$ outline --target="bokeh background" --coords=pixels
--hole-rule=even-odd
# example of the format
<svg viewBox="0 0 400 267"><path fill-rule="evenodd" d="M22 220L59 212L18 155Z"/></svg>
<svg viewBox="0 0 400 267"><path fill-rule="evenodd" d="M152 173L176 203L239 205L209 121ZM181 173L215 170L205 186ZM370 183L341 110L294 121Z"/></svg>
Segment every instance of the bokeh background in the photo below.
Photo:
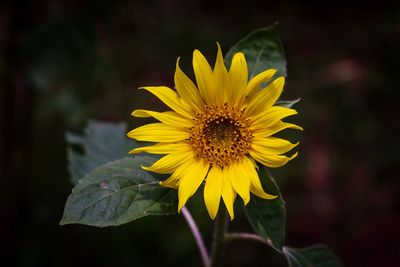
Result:
<svg viewBox="0 0 400 267"><path fill-rule="evenodd" d="M138 92L137 87L144 85L172 85L175 60L181 55L184 71L191 73L191 53L196 48L201 49L212 62L216 52L215 42L219 40L225 52L238 40L253 30L279 21L281 35L288 61L288 80L284 95L286 99L303 98L296 106L300 113L296 121L306 129L296 138L301 139L300 156L283 168L272 170L287 201L287 245L300 247L321 243L326 244L338 254L345 266L398 266L400 232L399 197L399 143L398 130L400 110L398 97L400 69L400 7L392 2L363 1L357 4L332 1L199 1L151 0L147 1L75 0L53 1L3 0L0 4L0 154L0 263L6 266L202 266L193 238L181 216L150 217L122 226L101 229L78 225L59 226L64 204L71 190L67 165L65 132L70 131L80 132L90 118L113 122L127 121L131 127L142 123L128 116L133 109L143 107L161 108L160 103L148 94ZM224 266L285 266L281 257L270 248L251 242L236 242L227 247ZM212 224L198 193L189 204L208 244L211 238ZM236 218L229 229L252 231L238 205Z"/></svg>

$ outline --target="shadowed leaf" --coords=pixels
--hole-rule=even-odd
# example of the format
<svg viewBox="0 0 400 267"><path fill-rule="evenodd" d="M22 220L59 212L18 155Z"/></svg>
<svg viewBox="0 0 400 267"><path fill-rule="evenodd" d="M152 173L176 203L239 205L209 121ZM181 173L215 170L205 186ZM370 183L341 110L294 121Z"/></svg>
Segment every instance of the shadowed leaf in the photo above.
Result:
<svg viewBox="0 0 400 267"><path fill-rule="evenodd" d="M341 263L334 253L324 245L315 245L310 247L302 249L298 249L294 248L284 247L283 251L288 261L289 267L342 267Z"/></svg>
<svg viewBox="0 0 400 267"><path fill-rule="evenodd" d="M274 68L278 70L278 76L282 75L286 76L286 62L283 48L278 31L278 24L276 23L269 27L259 29L251 33L231 47L225 57L226 64L229 65L233 56L236 52L243 52L247 61L249 72L249 77L250 79L259 73L270 68Z"/></svg>
<svg viewBox="0 0 400 267"><path fill-rule="evenodd" d="M279 191L279 189L276 183L270 174L268 174L264 168L260 168L259 174L262 185L265 191L270 194L278 195L278 198L271 200L262 199L252 194L251 199L247 206L244 207L245 213L251 225L256 233L265 240L270 242L275 249L281 251L285 240L285 224L286 214L284 201Z"/></svg>

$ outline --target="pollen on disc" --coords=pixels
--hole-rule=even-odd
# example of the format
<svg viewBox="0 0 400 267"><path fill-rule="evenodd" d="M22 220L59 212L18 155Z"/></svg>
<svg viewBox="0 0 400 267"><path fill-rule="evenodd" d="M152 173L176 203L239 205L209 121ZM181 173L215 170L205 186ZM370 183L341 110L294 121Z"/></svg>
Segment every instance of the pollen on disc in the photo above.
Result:
<svg viewBox="0 0 400 267"><path fill-rule="evenodd" d="M248 124L243 117L243 112L240 112L234 108L230 108L226 105L220 107L216 106L212 107L207 106L204 113L197 113L195 120L196 125L190 128L190 133L189 142L197 158L201 158L213 165L219 166L222 168L240 160L247 154L250 147L251 140L253 136Z"/></svg>

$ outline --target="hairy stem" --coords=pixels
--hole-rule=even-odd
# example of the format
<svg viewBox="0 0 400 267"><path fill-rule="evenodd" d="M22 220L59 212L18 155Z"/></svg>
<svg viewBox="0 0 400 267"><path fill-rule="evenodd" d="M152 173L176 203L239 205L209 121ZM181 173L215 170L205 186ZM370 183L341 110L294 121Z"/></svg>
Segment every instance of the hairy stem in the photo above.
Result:
<svg viewBox="0 0 400 267"><path fill-rule="evenodd" d="M186 207L182 207L181 213L186 220L191 230L197 244L203 263L204 267L209 267L210 265L210 258L200 232L193 218L190 213Z"/></svg>
<svg viewBox="0 0 400 267"><path fill-rule="evenodd" d="M216 219L214 227L213 244L211 263L210 267L215 267L219 266L221 259L225 243L225 234L227 226L227 219L226 212L225 208L220 208Z"/></svg>

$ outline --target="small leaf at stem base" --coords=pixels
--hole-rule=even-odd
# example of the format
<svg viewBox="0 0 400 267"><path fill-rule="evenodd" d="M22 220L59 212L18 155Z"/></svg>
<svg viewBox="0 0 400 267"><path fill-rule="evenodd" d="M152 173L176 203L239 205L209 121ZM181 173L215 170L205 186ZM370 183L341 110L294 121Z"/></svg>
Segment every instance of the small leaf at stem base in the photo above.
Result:
<svg viewBox="0 0 400 267"><path fill-rule="evenodd" d="M283 252L288 260L289 267L342 267L340 260L336 256L330 249L323 245L315 245L313 246L302 249L284 247Z"/></svg>

